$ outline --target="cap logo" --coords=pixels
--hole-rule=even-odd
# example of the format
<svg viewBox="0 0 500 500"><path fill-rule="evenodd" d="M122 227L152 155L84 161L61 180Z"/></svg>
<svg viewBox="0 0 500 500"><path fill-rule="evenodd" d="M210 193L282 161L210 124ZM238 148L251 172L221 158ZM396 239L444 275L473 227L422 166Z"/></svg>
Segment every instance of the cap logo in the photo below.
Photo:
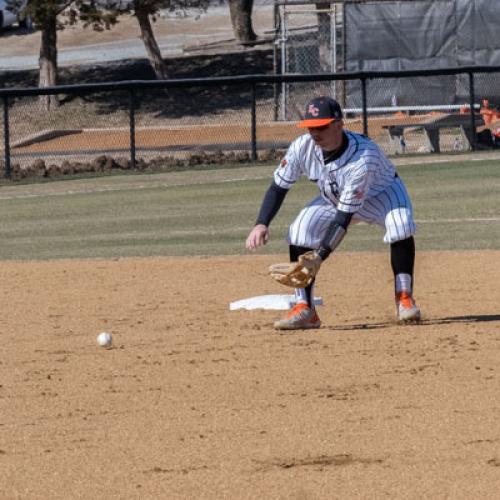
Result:
<svg viewBox="0 0 500 500"><path fill-rule="evenodd" d="M338 102L331 98L322 96L313 99L308 102L305 108L305 114L303 119L298 124L298 128L311 128L326 127L331 123L342 118L342 113L341 108Z"/></svg>
<svg viewBox="0 0 500 500"><path fill-rule="evenodd" d="M318 108L313 104L309 104L308 111L308 113L312 116L317 117L319 114L319 108Z"/></svg>

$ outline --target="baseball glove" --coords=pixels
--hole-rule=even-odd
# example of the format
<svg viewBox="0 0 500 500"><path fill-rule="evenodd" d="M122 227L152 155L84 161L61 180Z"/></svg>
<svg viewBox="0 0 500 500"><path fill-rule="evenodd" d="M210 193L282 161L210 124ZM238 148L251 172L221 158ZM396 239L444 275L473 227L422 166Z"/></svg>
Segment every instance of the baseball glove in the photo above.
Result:
<svg viewBox="0 0 500 500"><path fill-rule="evenodd" d="M310 251L298 257L298 262L284 263L274 264L269 267L269 272L272 278L284 285L296 288L305 288L312 282L318 272L322 262L321 257L314 251Z"/></svg>

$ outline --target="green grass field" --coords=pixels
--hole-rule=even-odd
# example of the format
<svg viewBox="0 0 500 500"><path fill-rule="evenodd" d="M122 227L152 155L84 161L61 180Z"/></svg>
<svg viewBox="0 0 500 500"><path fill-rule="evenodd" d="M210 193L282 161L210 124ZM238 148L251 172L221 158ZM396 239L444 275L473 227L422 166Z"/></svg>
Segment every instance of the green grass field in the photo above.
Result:
<svg viewBox="0 0 500 500"><path fill-rule="evenodd" d="M270 182L274 164L200 171L190 171L155 174L133 174L46 182L37 184L3 185L0 189L0 259L43 259L170 255L206 255L245 254L244 241L255 220L262 197ZM405 181L412 197L418 226L417 249L441 250L500 249L500 166L497 160L412 165L398 167L399 174ZM316 195L316 188L305 180L297 184L290 193L271 227L271 241L263 251L269 253L287 253L284 238L288 225L305 201ZM381 229L365 225L351 228L339 251L384 251Z"/></svg>

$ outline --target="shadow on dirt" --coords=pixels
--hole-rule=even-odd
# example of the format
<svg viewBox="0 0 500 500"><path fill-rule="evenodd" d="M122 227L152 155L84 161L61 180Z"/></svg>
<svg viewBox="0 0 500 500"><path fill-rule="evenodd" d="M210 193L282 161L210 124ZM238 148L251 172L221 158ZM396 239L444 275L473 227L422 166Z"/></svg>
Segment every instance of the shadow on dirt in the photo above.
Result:
<svg viewBox="0 0 500 500"><path fill-rule="evenodd" d="M158 118L181 118L185 116L200 117L209 114L219 114L228 110L248 110L251 103L251 88L247 85L225 85L206 87L201 86L166 89L147 89L137 92L135 105L138 112L152 113ZM188 79L273 73L273 51L267 48L262 48L230 53L184 57L165 60L172 79ZM155 80L154 72L147 60L136 60L112 64L60 68L58 84L63 85L140 80ZM93 104L97 113L103 115L114 113L119 109L128 110L130 95L124 91L109 91L98 93L60 96L61 107L76 103ZM23 72L8 72L8 78L4 79L6 86L20 88L38 86L38 71L25 71ZM257 99L273 96L273 85L257 88Z"/></svg>
<svg viewBox="0 0 500 500"><path fill-rule="evenodd" d="M3 39L26 35L34 33L36 29L26 27L18 26L10 26L6 27L0 28L0 44Z"/></svg>
<svg viewBox="0 0 500 500"><path fill-rule="evenodd" d="M384 322L382 323L372 323L374 324L367 323L348 325L344 325L330 326L324 327L325 330L340 331L363 330L370 330L387 328L395 325L395 322Z"/></svg>
<svg viewBox="0 0 500 500"><path fill-rule="evenodd" d="M437 324L460 323L468 323L485 322L489 322L500 321L500 314L496 314L492 315L471 315L451 317L440 318L427 320L422 321L423 324Z"/></svg>
<svg viewBox="0 0 500 500"><path fill-rule="evenodd" d="M423 326L458 323L468 323L491 322L500 321L500 314L495 314L493 315L470 315L429 319L424 319L420 321L406 324L405 326ZM347 325L328 326L324 327L325 330L338 331L365 330L373 330L387 328L399 324L395 321L392 322L366 323Z"/></svg>

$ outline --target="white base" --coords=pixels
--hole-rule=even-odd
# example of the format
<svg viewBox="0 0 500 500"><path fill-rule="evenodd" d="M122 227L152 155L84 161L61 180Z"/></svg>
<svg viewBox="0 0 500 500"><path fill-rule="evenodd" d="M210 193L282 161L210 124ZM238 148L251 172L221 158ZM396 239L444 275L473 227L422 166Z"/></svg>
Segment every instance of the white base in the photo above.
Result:
<svg viewBox="0 0 500 500"><path fill-rule="evenodd" d="M245 309L248 310L258 309L277 310L290 310L296 303L295 295L262 295L239 300L230 303L229 308L231 310ZM323 305L323 301L321 297L316 297L314 300L315 306Z"/></svg>

